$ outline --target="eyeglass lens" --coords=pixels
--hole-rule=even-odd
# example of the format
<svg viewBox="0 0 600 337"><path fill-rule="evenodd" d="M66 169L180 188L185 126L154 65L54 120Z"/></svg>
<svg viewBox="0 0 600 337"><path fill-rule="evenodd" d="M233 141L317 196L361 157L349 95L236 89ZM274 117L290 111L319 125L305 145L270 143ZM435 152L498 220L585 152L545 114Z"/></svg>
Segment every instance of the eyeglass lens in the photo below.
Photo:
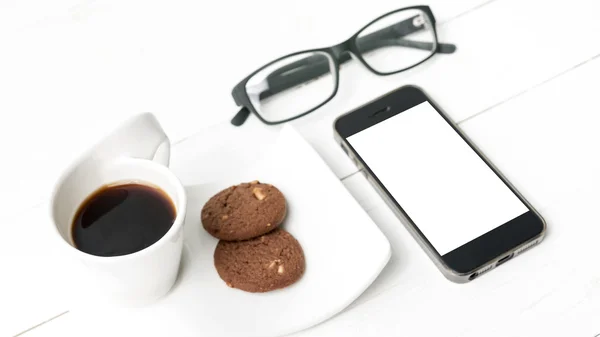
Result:
<svg viewBox="0 0 600 337"><path fill-rule="evenodd" d="M436 39L432 25L427 15L418 9L410 9L390 14L369 25L358 34L356 44L359 52L365 62L376 71L382 73L391 73L403 70L419 63L433 54L436 48Z"/></svg>
<svg viewBox="0 0 600 337"><path fill-rule="evenodd" d="M246 90L252 104L257 112L268 122L275 122L285 120L302 114L313 109L329 99L334 93L337 81L334 63L329 54L322 52L308 52L292 56L276 62L263 69L250 78L246 85Z"/></svg>

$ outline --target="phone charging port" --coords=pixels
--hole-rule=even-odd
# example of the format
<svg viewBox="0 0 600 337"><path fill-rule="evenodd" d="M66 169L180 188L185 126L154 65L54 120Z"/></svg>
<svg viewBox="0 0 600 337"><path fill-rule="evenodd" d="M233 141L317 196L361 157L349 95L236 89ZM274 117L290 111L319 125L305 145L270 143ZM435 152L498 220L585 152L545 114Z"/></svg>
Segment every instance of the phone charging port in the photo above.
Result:
<svg viewBox="0 0 600 337"><path fill-rule="evenodd" d="M504 257L497 261L496 266L499 266L504 263L511 259L514 255L514 253L512 253Z"/></svg>

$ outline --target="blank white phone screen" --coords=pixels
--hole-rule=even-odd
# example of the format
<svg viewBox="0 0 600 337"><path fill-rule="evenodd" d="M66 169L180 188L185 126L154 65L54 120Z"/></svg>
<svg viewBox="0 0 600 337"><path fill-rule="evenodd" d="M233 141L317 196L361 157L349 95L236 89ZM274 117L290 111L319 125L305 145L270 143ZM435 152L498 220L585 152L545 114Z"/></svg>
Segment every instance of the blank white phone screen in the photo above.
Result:
<svg viewBox="0 0 600 337"><path fill-rule="evenodd" d="M440 255L444 255L499 226L525 213L529 210L427 101L351 136L347 140L398 203L430 242Z"/></svg>

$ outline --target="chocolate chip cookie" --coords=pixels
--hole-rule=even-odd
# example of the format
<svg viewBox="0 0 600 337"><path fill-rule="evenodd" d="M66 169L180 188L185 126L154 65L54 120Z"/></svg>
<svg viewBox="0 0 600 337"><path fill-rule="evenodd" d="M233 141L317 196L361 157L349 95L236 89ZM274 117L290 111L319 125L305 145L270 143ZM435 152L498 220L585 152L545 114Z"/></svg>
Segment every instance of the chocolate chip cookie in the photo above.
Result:
<svg viewBox="0 0 600 337"><path fill-rule="evenodd" d="M303 251L297 240L288 232L279 228L269 233L247 241L219 241L214 253L214 263L218 273L228 286L249 292L266 292L286 287L294 283L301 278L305 270L305 261Z"/></svg>
<svg viewBox="0 0 600 337"><path fill-rule="evenodd" d="M238 241L250 239L267 233L275 229L283 222L287 211L285 197L277 188L269 184L264 184L257 181L249 182L230 187L216 194L205 204L201 212L201 221L206 231L218 239L230 241Z"/></svg>

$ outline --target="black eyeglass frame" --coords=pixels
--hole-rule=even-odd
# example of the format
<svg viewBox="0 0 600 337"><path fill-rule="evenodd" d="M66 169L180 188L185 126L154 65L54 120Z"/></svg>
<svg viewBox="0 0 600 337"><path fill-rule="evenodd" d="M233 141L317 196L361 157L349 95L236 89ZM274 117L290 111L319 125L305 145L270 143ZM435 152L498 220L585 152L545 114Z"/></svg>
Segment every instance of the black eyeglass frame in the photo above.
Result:
<svg viewBox="0 0 600 337"><path fill-rule="evenodd" d="M401 8L382 15L372 20L348 39L336 45L328 47L305 50L285 55L266 64L250 74L237 84L232 91L232 96L237 106L242 106L242 108L234 117L230 122L234 125L239 126L243 124L251 113L255 115L264 123L268 125L275 125L285 123L300 118L309 114L320 108L333 99L337 93L339 85L340 64L345 62L351 59L350 54L354 55L368 70L377 75L384 76L396 74L413 68L425 62L438 53L453 53L456 49L455 45L451 44L439 43L437 35L436 25L436 21L430 7L426 5L420 5ZM323 53L328 55L333 62L334 67L331 71L335 71L335 85L331 95L325 100L313 108L301 114L279 121L270 121L265 119L254 107L248 95L246 88L247 82L256 74L275 63L287 58L308 53ZM363 52L358 47L357 40L360 34L374 23L388 16L407 10L420 10L425 14L431 24L434 38L434 44L431 54L419 62L405 68L389 72L382 72L378 71L369 65L362 56ZM342 55L347 55L346 59Z"/></svg>

